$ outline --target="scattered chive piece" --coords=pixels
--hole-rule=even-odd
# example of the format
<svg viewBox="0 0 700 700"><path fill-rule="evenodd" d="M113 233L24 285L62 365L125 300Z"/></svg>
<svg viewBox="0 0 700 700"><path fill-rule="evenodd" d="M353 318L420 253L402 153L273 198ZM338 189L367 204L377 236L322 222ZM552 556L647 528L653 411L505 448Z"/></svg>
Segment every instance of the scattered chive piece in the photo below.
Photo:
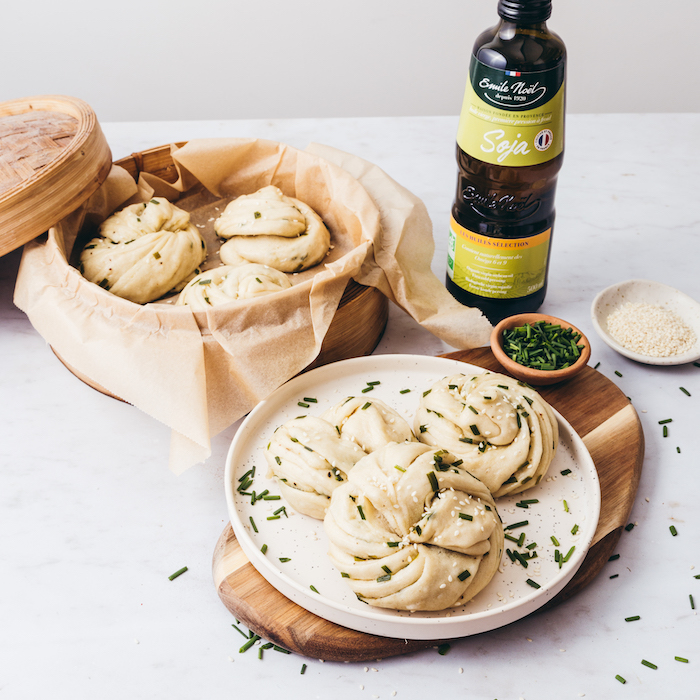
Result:
<svg viewBox="0 0 700 700"><path fill-rule="evenodd" d="M458 513L458 517L465 520L472 521L473 520L473 516L469 514L461 513L462 512Z"/></svg>
<svg viewBox="0 0 700 700"><path fill-rule="evenodd" d="M391 580L391 573L380 576L375 580L378 582L385 582Z"/></svg>
<svg viewBox="0 0 700 700"><path fill-rule="evenodd" d="M309 404L300 401L300 402L297 403L298 406L306 408L309 408Z"/></svg>
<svg viewBox="0 0 700 700"><path fill-rule="evenodd" d="M394 468L402 472L404 472L407 470L398 465L394 465Z"/></svg>
<svg viewBox="0 0 700 700"><path fill-rule="evenodd" d="M609 562L612 561L616 560L620 558L620 554L613 554L615 555L611 555L608 560Z"/></svg>
<svg viewBox="0 0 700 700"><path fill-rule="evenodd" d="M288 557L280 557L279 560L280 562L285 563L292 560Z"/></svg>
<svg viewBox="0 0 700 700"><path fill-rule="evenodd" d="M669 418L670 419L666 419L658 421L658 424L662 425L665 424L672 422L673 419Z"/></svg>
<svg viewBox="0 0 700 700"><path fill-rule="evenodd" d="M563 502L564 508L566 512L569 512L569 509L568 504L566 500L563 500Z"/></svg>
<svg viewBox="0 0 700 700"><path fill-rule="evenodd" d="M561 471L560 474L564 476L565 476L571 473L571 469L567 469Z"/></svg>
<svg viewBox="0 0 700 700"><path fill-rule="evenodd" d="M594 366L594 369L598 369L598 367L599 367L601 363L600 362L596 362L598 363Z"/></svg>
<svg viewBox="0 0 700 700"><path fill-rule="evenodd" d="M438 653L441 655L445 655L449 652L450 648L450 644L446 643L438 646Z"/></svg>
<svg viewBox="0 0 700 700"><path fill-rule="evenodd" d="M260 551L262 552L260 553L266 554L268 548L266 544L263 544Z"/></svg>
<svg viewBox="0 0 700 700"><path fill-rule="evenodd" d="M312 585L310 585L310 589L314 592L318 594L319 593L317 589Z"/></svg>
<svg viewBox="0 0 700 700"><path fill-rule="evenodd" d="M313 403L317 403L318 401L316 398L312 397L304 397L303 401L304 400L306 402Z"/></svg>
<svg viewBox="0 0 700 700"><path fill-rule="evenodd" d="M625 618L625 620L626 622L637 621L641 619L639 615L635 616L633 616Z"/></svg>
<svg viewBox="0 0 700 700"><path fill-rule="evenodd" d="M664 438L668 436L668 429L667 425L664 425L663 428L663 436Z"/></svg>
<svg viewBox="0 0 700 700"><path fill-rule="evenodd" d="M619 574L615 574L613 575L612 575L608 578L613 579L619 577Z"/></svg>
<svg viewBox="0 0 700 700"><path fill-rule="evenodd" d="M677 536L677 528L676 530L675 526L671 525L669 528L670 531L673 536Z"/></svg>
<svg viewBox="0 0 700 700"><path fill-rule="evenodd" d="M682 392L688 396L691 396L690 392L682 386L678 388L682 391Z"/></svg>
<svg viewBox="0 0 700 700"><path fill-rule="evenodd" d="M286 654L290 654L292 653L288 650L283 648L277 645L273 645L273 650Z"/></svg>
<svg viewBox="0 0 700 700"><path fill-rule="evenodd" d="M514 557L524 568L528 568L528 563L526 559L516 550L512 552Z"/></svg>
<svg viewBox="0 0 700 700"><path fill-rule="evenodd" d="M478 413L477 409L470 405L468 407L473 413L478 415Z"/></svg>
<svg viewBox="0 0 700 700"><path fill-rule="evenodd" d="M366 518L363 509L361 505L357 505L357 509L359 513L362 520L366 520Z"/></svg>
<svg viewBox="0 0 700 700"><path fill-rule="evenodd" d="M465 580L471 576L471 573L467 570L465 570L459 574L458 578L461 582Z"/></svg>
<svg viewBox="0 0 700 700"><path fill-rule="evenodd" d="M578 531L579 527L576 523L572 528L571 533L573 535L575 535Z"/></svg>
<svg viewBox="0 0 700 700"><path fill-rule="evenodd" d="M409 389L404 389L399 392L401 394L410 393L411 390Z"/></svg>
<svg viewBox="0 0 700 700"><path fill-rule="evenodd" d="M629 523L624 529L628 532L632 530L635 526L634 523Z"/></svg>
<svg viewBox="0 0 700 700"><path fill-rule="evenodd" d="M522 521L506 526L505 529L508 530L513 529L525 526L529 524L529 521L525 520L526 521Z"/></svg>
<svg viewBox="0 0 700 700"><path fill-rule="evenodd" d="M236 624L232 624L232 627L238 631L244 638L248 639L248 637Z"/></svg>
<svg viewBox="0 0 700 700"><path fill-rule="evenodd" d="M367 384L369 386L375 386L381 384L381 382L377 380L373 381L368 381Z"/></svg>
<svg viewBox="0 0 700 700"><path fill-rule="evenodd" d="M615 677L620 683L625 684L626 682L626 681L622 676L618 675L615 676Z"/></svg>
<svg viewBox="0 0 700 700"><path fill-rule="evenodd" d="M277 500L281 500L281 496L277 495L269 494L265 494L267 495L262 496L262 500L272 501Z"/></svg>
<svg viewBox="0 0 700 700"><path fill-rule="evenodd" d="M300 672L300 675L304 675L305 671L307 667L307 665L306 664L302 664Z"/></svg>
<svg viewBox="0 0 700 700"><path fill-rule="evenodd" d="M526 549L531 550L537 547L537 543L535 542L532 543L526 546Z"/></svg>
<svg viewBox="0 0 700 700"><path fill-rule="evenodd" d="M273 520L280 519L280 516L278 515L271 515L273 516L268 516L267 519L268 521Z"/></svg>
<svg viewBox="0 0 700 700"><path fill-rule="evenodd" d="M696 575L695 574L694 578L699 579L700 579L700 574Z"/></svg>
<svg viewBox="0 0 700 700"><path fill-rule="evenodd" d="M562 556L562 562L566 563L568 561L575 550L575 546L572 546L568 552L563 558Z"/></svg>
<svg viewBox="0 0 700 700"><path fill-rule="evenodd" d="M255 642L259 640L260 639L259 635L254 635L239 649L239 653L243 653L246 651L255 644Z"/></svg>
<svg viewBox="0 0 700 700"><path fill-rule="evenodd" d="M429 481L434 492L438 492L439 490L439 486L437 478L435 474L435 472L430 472L426 474Z"/></svg>
<svg viewBox="0 0 700 700"><path fill-rule="evenodd" d="M526 583L532 587L536 589L538 589L542 586L536 582L529 578L527 580L526 578Z"/></svg>
<svg viewBox="0 0 700 700"><path fill-rule="evenodd" d="M517 543L519 540L519 538L516 538L508 534L509 533L504 533L504 537L509 540Z"/></svg>
<svg viewBox="0 0 700 700"><path fill-rule="evenodd" d="M641 663L646 666L654 670L658 669L658 666L644 659L642 659Z"/></svg>
<svg viewBox="0 0 700 700"><path fill-rule="evenodd" d="M676 656L674 656L674 659L680 662L685 663L689 663L688 659L682 657Z"/></svg>
<svg viewBox="0 0 700 700"><path fill-rule="evenodd" d="M185 566L180 569L168 577L170 581L174 580L176 578L187 571L189 567Z"/></svg>
<svg viewBox="0 0 700 700"><path fill-rule="evenodd" d="M550 538L553 544L558 547L560 544L556 537L555 536L551 536Z"/></svg>
<svg viewBox="0 0 700 700"><path fill-rule="evenodd" d="M693 596L691 593L689 596L690 605L693 610L695 609L695 605Z"/></svg>
<svg viewBox="0 0 700 700"><path fill-rule="evenodd" d="M254 532L258 533L258 530L256 525L254 521L252 516L250 516L249 519Z"/></svg>
<svg viewBox="0 0 700 700"><path fill-rule="evenodd" d="M428 395L431 391L431 389L427 389L429 390L424 391L422 395L424 397Z"/></svg>
<svg viewBox="0 0 700 700"><path fill-rule="evenodd" d="M388 547L397 547L399 546L399 542L388 542L386 543Z"/></svg>
<svg viewBox="0 0 700 700"><path fill-rule="evenodd" d="M371 406L372 405L371 402L366 402L361 408L361 410L365 410Z"/></svg>
<svg viewBox="0 0 700 700"><path fill-rule="evenodd" d="M681 451L680 447L678 445L676 448L677 453L680 453Z"/></svg>
<svg viewBox="0 0 700 700"><path fill-rule="evenodd" d="M619 377L622 377L623 375L618 371L616 369L614 373Z"/></svg>
<svg viewBox="0 0 700 700"><path fill-rule="evenodd" d="M362 393L366 393L373 390L375 386L369 385L368 386L362 389L361 391Z"/></svg>

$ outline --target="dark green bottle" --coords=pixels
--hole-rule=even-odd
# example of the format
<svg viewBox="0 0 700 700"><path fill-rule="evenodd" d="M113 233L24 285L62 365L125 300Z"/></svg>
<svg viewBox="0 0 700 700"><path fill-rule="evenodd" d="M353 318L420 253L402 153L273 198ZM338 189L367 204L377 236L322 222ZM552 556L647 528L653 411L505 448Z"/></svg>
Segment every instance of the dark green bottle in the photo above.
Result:
<svg viewBox="0 0 700 700"><path fill-rule="evenodd" d="M458 176L456 198L452 209L446 287L463 304L480 308L493 324L509 315L537 310L545 298L555 212L554 204L557 176L562 164L564 149L566 50L562 40L546 27L552 8L552 0L498 0L499 23L481 34L474 45L457 136Z"/></svg>

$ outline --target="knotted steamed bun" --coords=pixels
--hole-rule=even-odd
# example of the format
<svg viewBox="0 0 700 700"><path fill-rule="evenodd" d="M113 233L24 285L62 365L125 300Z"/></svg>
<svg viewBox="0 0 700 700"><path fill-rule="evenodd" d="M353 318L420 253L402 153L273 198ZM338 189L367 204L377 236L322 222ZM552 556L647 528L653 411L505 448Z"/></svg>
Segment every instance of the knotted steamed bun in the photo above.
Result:
<svg viewBox="0 0 700 700"><path fill-rule="evenodd" d="M179 295L176 305L188 305L194 310L203 310L239 299L249 299L287 289L292 286L287 277L275 269L262 265L250 263L237 266L222 266L201 273L189 282Z"/></svg>
<svg viewBox="0 0 700 700"><path fill-rule="evenodd" d="M267 265L283 272L299 272L319 263L324 258L330 247L330 233L316 212L300 200L285 196L278 187L267 186L250 195L243 195L230 202L214 224L215 231L221 238L230 239L219 249L223 264L233 264L242 258L248 261Z"/></svg>
<svg viewBox="0 0 700 700"><path fill-rule="evenodd" d="M190 214L158 196L148 202L130 205L106 219L99 228L100 238L94 238L84 248L80 257L80 270L85 278L126 299L141 304L156 300L178 285L193 273L206 257L206 246L196 228L190 221Z"/></svg>
<svg viewBox="0 0 700 700"><path fill-rule="evenodd" d="M273 435L264 453L270 469L277 479L282 495L290 505L299 512L317 519L323 519L331 494L335 488L345 481L349 472L366 453L354 442L342 439L334 426L321 418L310 416L303 416L291 420L279 427Z"/></svg>
<svg viewBox="0 0 700 700"><path fill-rule="evenodd" d="M348 481L334 490L323 525L330 541L329 552L330 559L359 599L373 606L402 610L435 611L462 605L470 600L490 582L499 567L505 537L493 498L485 485L466 471L454 455L418 442L387 445L360 460L349 474Z"/></svg>
<svg viewBox="0 0 700 700"><path fill-rule="evenodd" d="M318 519L323 519L333 491L345 481L354 465L370 451L383 446L392 441L415 440L409 425L399 414L379 400L349 399L328 410L322 417L304 416L290 420L275 431L265 451L265 456L271 471L277 478L283 496L297 511Z"/></svg>
<svg viewBox="0 0 700 700"><path fill-rule="evenodd" d="M503 374L487 373L474 376L459 374L447 377L436 383L422 398L415 419L414 427L416 435L422 442L445 449L464 460L464 467L484 483L495 497L518 493L536 485L545 474L554 456L558 440L558 422L551 408L536 391Z"/></svg>
<svg viewBox="0 0 700 700"><path fill-rule="evenodd" d="M369 453L384 446L390 442L399 442L416 440L408 423L392 408L380 400L354 397L349 397L324 413L322 417L337 428L338 432L343 438L354 441L362 448L364 452Z"/></svg>

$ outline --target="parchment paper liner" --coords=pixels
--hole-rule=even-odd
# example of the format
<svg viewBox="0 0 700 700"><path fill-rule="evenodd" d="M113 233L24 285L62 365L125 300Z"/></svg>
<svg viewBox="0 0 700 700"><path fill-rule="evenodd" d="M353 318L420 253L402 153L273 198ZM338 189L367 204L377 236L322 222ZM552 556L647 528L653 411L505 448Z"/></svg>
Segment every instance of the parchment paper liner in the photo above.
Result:
<svg viewBox="0 0 700 700"><path fill-rule="evenodd" d="M459 350L486 344L492 326L479 311L457 303L429 269L434 249L431 221L422 202L375 166L350 154L312 143L304 152L275 142L258 139L208 139L191 141L181 148L170 146L180 179L172 185L148 173L142 173L138 184L121 168L114 166L106 182L81 208L48 231L48 235L25 246L13 300L62 359L101 386L172 428L170 467L177 474L211 455L210 438L235 422L285 381L299 373L316 358L348 280L377 288L432 333ZM334 247L325 264L294 277L294 287L277 294L195 313L188 308L159 303L136 306L87 281L67 261L81 228L93 227L122 205L157 195L183 201L201 185L218 198L247 194L271 183L313 207L330 227Z"/></svg>

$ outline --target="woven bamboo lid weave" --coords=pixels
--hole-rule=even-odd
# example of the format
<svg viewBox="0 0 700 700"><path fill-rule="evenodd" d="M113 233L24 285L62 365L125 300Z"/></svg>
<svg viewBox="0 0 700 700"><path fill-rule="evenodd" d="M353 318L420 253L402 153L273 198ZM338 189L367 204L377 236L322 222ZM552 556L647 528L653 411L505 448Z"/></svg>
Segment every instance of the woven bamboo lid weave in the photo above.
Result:
<svg viewBox="0 0 700 700"><path fill-rule="evenodd" d="M102 184L111 167L111 153L94 112L84 101L65 96L39 96L0 103L0 257L38 236L76 209Z"/></svg>

